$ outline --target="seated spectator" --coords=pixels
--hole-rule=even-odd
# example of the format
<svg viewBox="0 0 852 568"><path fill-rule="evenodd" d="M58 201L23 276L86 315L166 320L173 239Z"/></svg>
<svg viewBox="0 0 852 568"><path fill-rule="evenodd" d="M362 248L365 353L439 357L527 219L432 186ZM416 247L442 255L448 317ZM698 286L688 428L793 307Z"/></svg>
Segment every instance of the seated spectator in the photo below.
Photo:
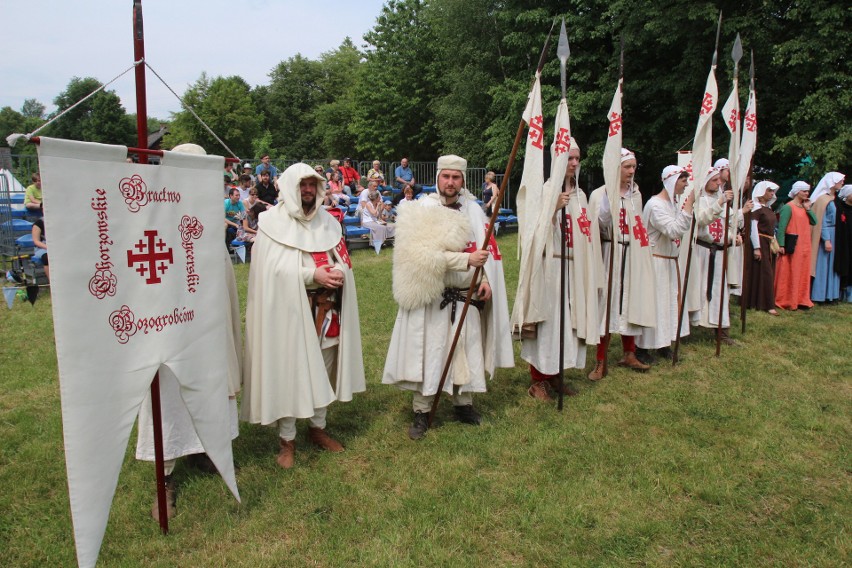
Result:
<svg viewBox="0 0 852 568"><path fill-rule="evenodd" d="M238 182L238 173L234 171L234 164L230 162L226 161L224 167L224 175L229 178L230 185L236 185Z"/></svg>
<svg viewBox="0 0 852 568"><path fill-rule="evenodd" d="M33 183L25 189L25 199L24 203L27 217L34 218L39 218L43 216L42 198L42 194L40 174L37 172L32 174L31 179Z"/></svg>
<svg viewBox="0 0 852 568"><path fill-rule="evenodd" d="M499 189L495 182L496 182L496 174L492 171L486 172L482 201L486 216L490 218L492 214L492 209L495 204Z"/></svg>
<svg viewBox="0 0 852 568"><path fill-rule="evenodd" d="M259 180L255 187L259 199L264 202L269 204L274 205L278 196L278 191L274 185L270 182L270 172L264 171L259 176Z"/></svg>
<svg viewBox="0 0 852 568"><path fill-rule="evenodd" d="M391 202L384 202L383 205L382 216L382 220L389 224L395 222L396 216L396 212Z"/></svg>
<svg viewBox="0 0 852 568"><path fill-rule="evenodd" d="M257 182L256 178L253 174L253 170L251 164L248 162L246 162L243 167L242 174L245 174L250 176L252 187Z"/></svg>
<svg viewBox="0 0 852 568"><path fill-rule="evenodd" d="M251 176L247 174L241 174L239 178L239 185L237 188L240 194L240 200L244 202L248 199L250 191L252 187L252 183Z"/></svg>
<svg viewBox="0 0 852 568"><path fill-rule="evenodd" d="M369 199L369 195L371 191L379 192L378 186L378 182L374 180L368 181L367 187L362 190L358 195L358 205L359 209L363 209L364 205Z"/></svg>
<svg viewBox="0 0 852 568"><path fill-rule="evenodd" d="M409 184L406 184L403 189L401 193L402 197L401 201L415 201L415 195L413 187Z"/></svg>
<svg viewBox="0 0 852 568"><path fill-rule="evenodd" d="M370 229L371 238L371 242L377 255L379 253L382 245L386 239L394 237L395 227L382 219L382 216L385 206L380 194L376 188L377 183L373 179L365 192L369 194L362 206L361 219L361 226Z"/></svg>
<svg viewBox="0 0 852 568"><path fill-rule="evenodd" d="M226 233L226 247L236 238L236 234L242 223L242 220L245 215L245 207L239 199L239 191L235 188L233 188L224 202Z"/></svg>
<svg viewBox="0 0 852 568"><path fill-rule="evenodd" d="M342 204L348 207L351 201L351 197L344 192L344 187L339 178L339 172L333 172L331 178L327 184L327 198L331 200L335 206Z"/></svg>
<svg viewBox="0 0 852 568"><path fill-rule="evenodd" d="M335 159L334 159L329 162L329 168L326 169L324 173L326 179L330 181L331 177L335 172L340 173L340 161ZM351 193L348 194L351 195Z"/></svg>
<svg viewBox="0 0 852 568"><path fill-rule="evenodd" d="M260 177L263 172L269 173L271 183L273 183L277 180L278 176L278 171L276 167L270 163L270 157L268 153L264 153L261 157L261 164L258 165L255 170L255 176Z"/></svg>
<svg viewBox="0 0 852 568"><path fill-rule="evenodd" d="M381 164L379 160L374 160L372 163L372 168L368 172L367 177L368 181L371 180L377 180L379 184L380 190L385 184L385 177L381 169Z"/></svg>
<svg viewBox="0 0 852 568"><path fill-rule="evenodd" d="M35 249L32 259L33 263L44 267L45 274L49 282L49 268L47 250L46 235L43 218L38 218L33 222L32 231L32 238Z"/></svg>
<svg viewBox="0 0 852 568"><path fill-rule="evenodd" d="M361 177L357 170L352 166L352 162L350 158L345 158L343 164L340 168L343 184L350 189L350 195L354 195L362 189L359 184Z"/></svg>
<svg viewBox="0 0 852 568"><path fill-rule="evenodd" d="M249 191L249 195L247 199L243 201L244 207L246 211L252 208L255 204L259 203L263 205L267 209L273 206L272 205L259 199L256 188L251 188Z"/></svg>
<svg viewBox="0 0 852 568"><path fill-rule="evenodd" d="M258 220L259 214L266 210L266 206L259 202L247 210L246 215L242 218L242 223L236 234L236 238L240 241L247 243L253 243L257 233Z"/></svg>
<svg viewBox="0 0 852 568"><path fill-rule="evenodd" d="M416 183L413 172L409 166L409 160L405 157L401 159L400 164L395 170L394 175L394 186L397 190L403 190L406 185L411 186L415 198L422 190L422 185ZM403 198L403 192L401 191L393 199L394 205L398 204Z"/></svg>

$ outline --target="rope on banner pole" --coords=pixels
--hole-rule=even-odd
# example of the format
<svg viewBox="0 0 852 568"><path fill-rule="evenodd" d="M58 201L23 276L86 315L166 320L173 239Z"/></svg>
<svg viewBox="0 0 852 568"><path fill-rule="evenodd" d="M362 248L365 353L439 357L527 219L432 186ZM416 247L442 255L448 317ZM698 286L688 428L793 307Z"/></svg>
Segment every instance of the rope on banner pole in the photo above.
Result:
<svg viewBox="0 0 852 568"><path fill-rule="evenodd" d="M56 116L52 118L33 131L27 134L21 134L17 133L9 135L7 139L8 144L13 147L20 138L25 138L28 142L42 130L65 115L72 110L104 89L140 64L144 62L142 59L136 61L128 68L108 82L102 85Z"/></svg>
<svg viewBox="0 0 852 568"><path fill-rule="evenodd" d="M184 99L179 96L151 66L149 63L145 62L146 67L149 69L178 100L183 108L190 112L209 133L238 161L240 161L236 155L224 142L184 100Z"/></svg>

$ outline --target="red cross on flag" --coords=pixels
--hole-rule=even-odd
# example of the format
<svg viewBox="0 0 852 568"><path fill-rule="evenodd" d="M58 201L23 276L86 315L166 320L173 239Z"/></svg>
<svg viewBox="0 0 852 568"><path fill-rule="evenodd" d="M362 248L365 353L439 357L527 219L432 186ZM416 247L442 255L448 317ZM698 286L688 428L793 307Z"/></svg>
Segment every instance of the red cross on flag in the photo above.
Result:
<svg viewBox="0 0 852 568"><path fill-rule="evenodd" d="M622 89L623 79L619 79L607 116L610 126L603 156L603 170L606 190L611 212L619 210L622 137L623 137L622 122ZM617 224L619 220L617 216L613 214L613 234L618 234L619 228Z"/></svg>
<svg viewBox="0 0 852 568"><path fill-rule="evenodd" d="M127 147L40 138L39 159L46 208L45 223L50 238L52 298L71 513L80 566L95 564L133 425L156 371L180 384L179 395L204 448L237 498L232 456L228 405L227 306L222 180L223 158L166 152L160 165L126 163Z"/></svg>
<svg viewBox="0 0 852 568"><path fill-rule="evenodd" d="M744 115L744 123L737 170L740 187L744 186L756 147L757 129L757 113L756 94L754 89L750 88L748 103Z"/></svg>

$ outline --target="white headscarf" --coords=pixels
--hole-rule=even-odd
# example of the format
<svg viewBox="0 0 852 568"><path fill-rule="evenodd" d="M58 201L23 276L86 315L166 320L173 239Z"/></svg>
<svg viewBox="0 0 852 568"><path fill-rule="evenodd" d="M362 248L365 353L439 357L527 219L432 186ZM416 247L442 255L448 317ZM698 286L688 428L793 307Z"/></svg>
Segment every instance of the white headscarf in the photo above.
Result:
<svg viewBox="0 0 852 568"><path fill-rule="evenodd" d="M326 179L315 171L310 165L301 162L292 165L283 171L279 184L281 196L279 200L279 206L283 205L284 210L292 217L300 221L309 221L314 217L325 198L326 190L325 185ZM300 189L300 180L314 177L317 181L317 194L314 206L306 215L303 210Z"/></svg>
<svg viewBox="0 0 852 568"><path fill-rule="evenodd" d="M810 191L810 185L803 181L796 181L791 188L788 194L791 200L797 194L802 191Z"/></svg>
<svg viewBox="0 0 852 568"><path fill-rule="evenodd" d="M852 195L852 185L844 185L840 190L838 194L838 196L841 200L845 200L851 193Z"/></svg>
<svg viewBox="0 0 852 568"><path fill-rule="evenodd" d="M724 169L730 169L730 164L728 159L724 158L720 158L714 163L713 167L717 170L720 171Z"/></svg>
<svg viewBox="0 0 852 568"><path fill-rule="evenodd" d="M753 211L757 211L762 207L770 207L777 200L774 195L770 201L768 201L765 205L759 202L758 198L763 196L770 190L778 192L779 186L773 182L769 181L762 181L757 183L752 194L752 199L754 204Z"/></svg>
<svg viewBox="0 0 852 568"><path fill-rule="evenodd" d="M623 163L631 159L636 160L636 158L635 153L625 148L621 148L621 163Z"/></svg>
<svg viewBox="0 0 852 568"><path fill-rule="evenodd" d="M837 172L829 172L822 178L811 196L811 200L815 203L821 196L827 194L831 188L839 182L842 182L845 178L844 174Z"/></svg>
<svg viewBox="0 0 852 568"><path fill-rule="evenodd" d="M575 173L575 186L572 191L578 191L579 189L580 170L581 166L579 164ZM579 145L572 135L570 138L570 150L576 149L580 151ZM555 160L555 141L551 143L551 154L552 160ZM563 181L563 188L564 186L564 179Z"/></svg>
<svg viewBox="0 0 852 568"><path fill-rule="evenodd" d="M720 174L719 170L714 167L710 167L702 181L701 188L702 193L705 190L707 183L715 177L719 176Z"/></svg>
<svg viewBox="0 0 852 568"><path fill-rule="evenodd" d="M678 180L682 174L687 173L685 168L675 165L669 165L662 170L661 177L664 187L673 204L675 201L675 187Z"/></svg>

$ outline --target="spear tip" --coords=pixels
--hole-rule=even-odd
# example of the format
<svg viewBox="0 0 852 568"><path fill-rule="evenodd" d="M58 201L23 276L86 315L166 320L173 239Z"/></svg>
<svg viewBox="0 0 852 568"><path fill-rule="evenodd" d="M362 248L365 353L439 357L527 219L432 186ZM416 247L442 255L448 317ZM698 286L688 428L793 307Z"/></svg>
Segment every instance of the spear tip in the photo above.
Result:
<svg viewBox="0 0 852 568"><path fill-rule="evenodd" d="M566 59L570 56L570 51L564 18L562 18L561 25L560 34L557 49L557 56L561 59Z"/></svg>
<svg viewBox="0 0 852 568"><path fill-rule="evenodd" d="M738 32L733 46L732 53L732 58L736 65L742 57L743 53L742 43L741 38Z"/></svg>

